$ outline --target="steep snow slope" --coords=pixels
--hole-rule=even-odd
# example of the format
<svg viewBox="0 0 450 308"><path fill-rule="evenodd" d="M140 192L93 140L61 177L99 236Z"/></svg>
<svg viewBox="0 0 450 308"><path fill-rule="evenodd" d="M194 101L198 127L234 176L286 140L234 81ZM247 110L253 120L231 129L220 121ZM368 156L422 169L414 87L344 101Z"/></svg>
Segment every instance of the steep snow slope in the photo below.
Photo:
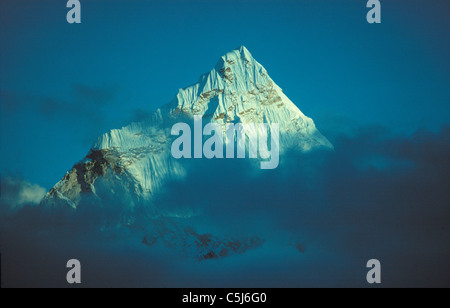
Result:
<svg viewBox="0 0 450 308"><path fill-rule="evenodd" d="M198 82L191 86L180 90L173 100L156 111L151 119L140 123L134 123L120 129L114 129L98 138L85 158L74 166L48 193L43 202L47 206L68 204L75 209L84 197L99 201L112 196L127 203L131 218L138 204L147 208L148 212L153 214L150 201L153 195L162 189L167 180L181 178L184 174L183 161L174 159L171 155L170 146L175 137L170 135L171 126L177 122L190 122L195 115L201 115L204 123L217 123L224 126L228 123L278 123L280 131L280 153L289 148L295 148L301 151L308 151L316 147L332 148L331 144L316 128L313 121L302 113L284 94L281 88L274 83L263 66L257 62L244 46L223 55L214 68L209 72L201 76ZM257 133L247 131L248 135Z"/></svg>

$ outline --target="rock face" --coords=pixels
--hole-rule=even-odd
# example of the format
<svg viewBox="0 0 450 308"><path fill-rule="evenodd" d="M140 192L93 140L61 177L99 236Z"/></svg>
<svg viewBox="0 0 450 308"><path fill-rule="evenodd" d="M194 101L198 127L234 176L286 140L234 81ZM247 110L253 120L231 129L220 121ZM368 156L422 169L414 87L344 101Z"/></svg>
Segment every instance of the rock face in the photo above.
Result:
<svg viewBox="0 0 450 308"><path fill-rule="evenodd" d="M122 175L125 173L125 169L120 167L119 154L113 149L106 149L102 150L91 150L83 161L74 165L71 171L67 172L60 182L59 182L49 191L44 200L47 203L55 202L55 203L63 201L75 209L81 198L81 193L90 193L95 194L95 188L94 183L98 178L103 176L110 172L118 175Z"/></svg>
<svg viewBox="0 0 450 308"><path fill-rule="evenodd" d="M170 134L171 127L175 122L191 121L194 115L201 115L204 123L216 123L224 125L228 123L278 123L280 128L280 151L290 148L296 148L301 151L307 151L318 147L333 148L331 144L316 128L313 121L307 117L286 97L281 89L272 81L264 67L257 62L245 47L241 47L221 57L217 64L209 73L202 75L196 84L180 90L173 100L156 111L151 119L144 122L134 123L120 129L114 129L98 138L85 158L74 166L48 193L44 202L49 204L62 202L76 208L84 194L92 194L101 199L96 190L96 180L100 177L110 176L119 182L123 177L128 184L133 183L132 192L138 200L151 200L152 195L160 189L168 179L181 177L186 173L181 163L171 157L170 146L174 138Z"/></svg>
<svg viewBox="0 0 450 308"><path fill-rule="evenodd" d="M295 149L305 151L320 147L332 149L332 145L316 128L313 121L302 113L284 94L281 88L274 83L263 66L256 61L245 47L241 47L222 56L214 68L209 72L201 76L198 82L191 86L180 90L173 100L156 111L151 118L143 122L133 123L120 129L114 129L98 138L94 143L87 156L73 167L47 194L42 203L46 207L54 207L69 206L75 210L84 199L100 202L113 198L122 203L128 216L125 220L132 225L136 215L144 213L150 217L160 217L167 214L152 208L152 198L161 191L167 181L181 178L187 174L181 160L174 159L171 155L170 146L175 137L170 135L171 127L178 122L191 122L194 116L198 115L202 117L203 124L216 122L224 127L228 123L279 123L280 155L287 149ZM207 245L233 247L232 241L220 241L210 237ZM183 231L182 241L195 238L204 243L197 234ZM152 240L147 236L145 241L148 245ZM252 132L245 132L251 138ZM171 234L159 232L161 238L165 237L160 234ZM235 251L230 247L228 251Z"/></svg>
<svg viewBox="0 0 450 308"><path fill-rule="evenodd" d="M161 243L176 250L181 254L187 256L194 256L201 261L202 260L221 258L235 254L241 254L246 252L247 250L256 248L262 245L265 241L256 236L241 238L220 238L216 237L211 234L199 234L191 227L166 219L154 221L151 229L149 229L143 239L144 244L151 247L157 243Z"/></svg>

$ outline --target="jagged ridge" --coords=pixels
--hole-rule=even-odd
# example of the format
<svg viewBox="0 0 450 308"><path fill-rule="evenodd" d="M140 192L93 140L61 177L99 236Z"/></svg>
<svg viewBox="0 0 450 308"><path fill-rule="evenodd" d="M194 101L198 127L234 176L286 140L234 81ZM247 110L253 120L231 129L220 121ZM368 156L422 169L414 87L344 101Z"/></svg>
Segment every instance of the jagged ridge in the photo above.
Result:
<svg viewBox="0 0 450 308"><path fill-rule="evenodd" d="M244 46L223 55L214 68L209 72L201 76L198 82L191 86L180 90L173 100L156 111L151 119L138 123L134 123L120 129L114 129L98 138L94 143L87 156L73 167L47 194L42 203L46 207L60 206L66 204L75 209L85 196L94 197L100 203L104 196L98 192L99 179L103 179L102 184L102 192L108 194L115 194L112 188L108 191L108 184L112 187L122 186L127 188L125 194L129 194L123 206L129 206L131 210L127 212L132 216L134 211L137 204L147 209L149 213L155 214L151 201L152 197L163 188L165 183L171 179L178 179L184 176L186 172L181 162L171 157L170 146L173 138L170 134L171 126L177 122L191 121L195 115L201 115L204 123L210 122L224 125L228 123L278 123L280 130L280 154L290 147L304 152L319 147L331 149L332 145L316 128L312 119L307 117L288 99L279 86L274 83L263 66L257 62ZM160 213L156 216L166 215L178 215L175 213ZM125 221L134 221L133 217L128 217ZM189 237L197 237L192 232Z"/></svg>

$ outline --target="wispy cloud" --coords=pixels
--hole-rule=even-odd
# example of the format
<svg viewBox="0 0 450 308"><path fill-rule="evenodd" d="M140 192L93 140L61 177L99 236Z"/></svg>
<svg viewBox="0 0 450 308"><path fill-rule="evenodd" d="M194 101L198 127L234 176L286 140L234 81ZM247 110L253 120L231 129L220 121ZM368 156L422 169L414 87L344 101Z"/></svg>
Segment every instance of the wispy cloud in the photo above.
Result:
<svg viewBox="0 0 450 308"><path fill-rule="evenodd" d="M103 110L107 106L113 105L116 101L118 91L118 87L113 85L99 86L92 86L80 84L73 84L71 93L67 95L67 99L65 100L58 99L51 97L46 97L38 98L37 103L39 112L47 116L68 117L72 117L75 115L83 116L85 119L89 119Z"/></svg>
<svg viewBox="0 0 450 308"><path fill-rule="evenodd" d="M16 211L27 205L31 205L33 206L39 204L42 199L46 193L46 189L36 184L33 184L26 180L22 179L9 177L1 178L0 189L0 213L5 214Z"/></svg>

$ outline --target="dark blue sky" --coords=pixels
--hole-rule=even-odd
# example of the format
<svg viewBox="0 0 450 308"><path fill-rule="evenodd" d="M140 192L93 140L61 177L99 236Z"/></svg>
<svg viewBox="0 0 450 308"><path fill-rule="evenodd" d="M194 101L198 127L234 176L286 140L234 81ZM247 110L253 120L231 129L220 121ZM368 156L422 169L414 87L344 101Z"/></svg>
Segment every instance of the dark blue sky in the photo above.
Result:
<svg viewBox="0 0 450 308"><path fill-rule="evenodd" d="M196 82L200 74L210 70L223 53L244 44L267 70L272 78L304 113L314 119L320 130L332 139L332 135L356 125L380 125L399 133L411 133L419 129L437 130L448 121L450 114L450 28L448 15L449 1L382 1L382 24L371 25L366 22L366 1L114 1L82 1L82 24L68 24L65 18L67 11L64 1L41 1L5 0L0 2L0 125L1 175L21 176L50 189L72 165L86 154L91 144L99 134L140 118L173 98L178 89Z"/></svg>
<svg viewBox="0 0 450 308"><path fill-rule="evenodd" d="M448 0L382 0L382 24L366 23L366 0L260 0L192 1L82 0L82 24L67 24L66 0L0 0L0 177L1 183L0 214L0 242L3 264L2 280L9 286L65 286L66 261L75 256L83 262L84 286L233 286L237 287L298 286L366 286L366 261L375 257L382 262L382 286L449 286L450 258L450 216L448 186L450 179L450 25ZM123 204L112 198L105 201L105 212L88 203L70 219L56 211L47 216L36 206L45 190L51 188L74 164L85 156L96 137L112 128L117 128L144 117L173 98L179 89L195 83L200 75L210 70L224 53L244 44L287 95L335 145L335 152L288 153L281 158L279 168L255 176L245 161L213 160L192 161L187 178L166 184L167 191L153 199L152 206L168 209L190 208L203 214L188 221L200 233L257 235L268 241L262 247L240 256L207 263L179 259L162 248L149 249L143 245L141 232L97 232L94 226L101 226L99 219L114 222ZM299 243L303 251L294 248Z"/></svg>

